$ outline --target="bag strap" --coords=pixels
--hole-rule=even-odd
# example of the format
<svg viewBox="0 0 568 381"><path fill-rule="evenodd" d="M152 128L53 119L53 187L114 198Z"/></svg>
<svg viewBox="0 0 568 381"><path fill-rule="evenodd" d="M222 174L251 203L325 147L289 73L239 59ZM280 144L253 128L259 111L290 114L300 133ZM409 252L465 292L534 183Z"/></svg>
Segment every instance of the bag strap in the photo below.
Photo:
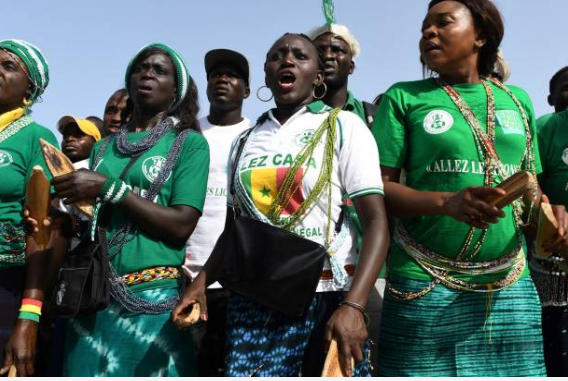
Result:
<svg viewBox="0 0 568 381"><path fill-rule="evenodd" d="M376 105L365 101L362 101L365 115L365 121L369 129L371 129L373 124L375 115L378 108Z"/></svg>
<svg viewBox="0 0 568 381"><path fill-rule="evenodd" d="M231 178L230 176L231 182L229 192L233 200L233 209L239 209L237 205L236 206L235 190L234 186L235 182L235 177L237 169L238 163L242 154L245 145L252 132L256 126L251 128L243 135L239 139L236 153L231 170Z"/></svg>

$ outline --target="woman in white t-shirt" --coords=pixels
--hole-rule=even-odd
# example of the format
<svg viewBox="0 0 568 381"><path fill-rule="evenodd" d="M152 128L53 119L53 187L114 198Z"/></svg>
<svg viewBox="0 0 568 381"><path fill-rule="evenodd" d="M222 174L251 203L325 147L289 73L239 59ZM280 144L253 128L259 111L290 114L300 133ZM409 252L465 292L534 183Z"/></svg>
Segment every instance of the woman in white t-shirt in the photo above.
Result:
<svg viewBox="0 0 568 381"><path fill-rule="evenodd" d="M307 373L302 368L303 360L324 362L324 341L337 340L340 360L348 375L370 375L368 352L363 349L367 334L365 319L365 305L386 255L388 236L378 152L368 129L358 117L348 112L333 110L316 99L322 98L326 90L323 80L323 59L321 53L307 36L296 34L286 34L275 42L267 54L265 65L266 84L272 93L277 107L261 116L250 134L244 134L235 141L231 157L234 162L238 147L243 146L239 157L234 178L235 200L243 214L265 223L280 227L325 246L328 253L313 300L302 317L292 318L238 294L233 295L228 308L227 327L228 352L227 357L227 376L292 376ZM175 321L195 303L205 306L205 288L217 279L223 256L223 252L214 252L199 275L187 290L172 317ZM353 200L364 227L364 238L360 256L357 261L355 232L342 217L343 197L347 193ZM331 113L336 116L335 128L325 130L318 144L314 141L319 129L332 125L328 119ZM231 228L234 214L232 210L233 198L229 197L228 204L231 209L227 214L226 231ZM319 190L323 171L328 163L332 163L323 191ZM319 340L321 353L306 354L307 346ZM309 144L314 151L303 162L298 154ZM291 183L283 181L288 171L298 170ZM351 369L351 357L359 364ZM326 150L324 142L334 142ZM331 208L327 203L331 188ZM202 311L202 319L207 319L207 311ZM289 194L285 201L280 195ZM289 192L281 191L287 185Z"/></svg>

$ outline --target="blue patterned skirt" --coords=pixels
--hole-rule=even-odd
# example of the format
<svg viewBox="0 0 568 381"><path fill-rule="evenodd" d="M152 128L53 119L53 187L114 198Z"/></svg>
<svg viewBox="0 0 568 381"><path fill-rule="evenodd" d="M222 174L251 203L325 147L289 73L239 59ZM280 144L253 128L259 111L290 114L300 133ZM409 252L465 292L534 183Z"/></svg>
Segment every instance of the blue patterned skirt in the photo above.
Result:
<svg viewBox="0 0 568 381"><path fill-rule="evenodd" d="M308 310L303 317L297 318L289 317L263 306L243 296L233 295L228 306L227 327L227 343L228 347L226 363L226 376L233 377L255 376L264 377L271 377L298 376L302 370L302 361L320 313L320 309L329 304L322 300L337 293L323 292L316 294ZM370 376L370 349L365 347L366 359L355 367L354 376ZM332 307L337 308L337 302ZM321 352L325 351L322 345Z"/></svg>

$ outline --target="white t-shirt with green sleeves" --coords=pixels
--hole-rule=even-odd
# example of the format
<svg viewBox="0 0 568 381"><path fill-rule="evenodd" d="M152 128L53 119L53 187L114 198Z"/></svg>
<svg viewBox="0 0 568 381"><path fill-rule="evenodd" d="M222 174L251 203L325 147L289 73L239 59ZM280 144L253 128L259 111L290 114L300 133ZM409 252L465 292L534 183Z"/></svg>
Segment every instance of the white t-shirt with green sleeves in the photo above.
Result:
<svg viewBox="0 0 568 381"><path fill-rule="evenodd" d="M204 204L209 166L209 148L206 140L202 134L192 132L187 137L182 147L177 161L154 202L162 206L188 205L201 212ZM166 266L179 267L183 264L185 255L185 245L174 246L153 235L153 232L138 229L136 234L131 234L128 239L132 238L112 261L114 268L120 276L137 271L158 266ZM170 131L153 147L144 153L131 167L124 178L125 183L139 196L144 196L164 164L175 138L175 131ZM99 164L92 170L118 178L130 160L130 157L122 155L116 148L116 138L113 136ZM115 207L109 223L108 238L118 229L128 222L119 205ZM175 284L175 280L167 279L143 283L130 288L135 291L163 287L167 284ZM127 133L127 139L131 142L136 142L147 136L149 131L134 133ZM98 142L92 152L90 163L97 155L101 142Z"/></svg>
<svg viewBox="0 0 568 381"><path fill-rule="evenodd" d="M252 203L256 214L266 216L282 183L282 179L300 151L310 140L316 131L328 116L331 109L320 102L314 102L296 113L282 126L270 111L263 122L255 127L242 154L237 174L246 190L246 196ZM341 111L338 116L333 164L332 185L331 229L333 233L343 206L343 196L347 194L353 199L370 194L383 195L383 186L381 177L378 151L371 134L367 127L358 116L350 112ZM283 210L280 217L285 221L302 203L311 192L319 176L322 163L325 138L315 149L312 159L301 170L295 180L298 187L288 207ZM322 196L313 208L293 230L294 233L323 245L328 223L328 194L325 190ZM340 266L355 265L357 240L355 228L345 235L335 254ZM317 291L338 291L332 280L320 280ZM233 161L235 155L237 139L233 148L231 156ZM327 259L323 270L330 270L330 265ZM351 277L344 289L350 288ZM231 197L228 197L228 205L232 205Z"/></svg>
<svg viewBox="0 0 568 381"><path fill-rule="evenodd" d="M397 83L388 90L383 97L372 130L380 151L382 165L405 170L406 184L415 190L439 192L456 192L470 186L482 186L484 178L484 164L475 144L473 134L464 117L447 93L439 87L433 78L420 81ZM507 174L511 175L519 171L526 144L524 123L516 104L507 93L491 84L495 98L496 125L495 130L495 146ZM470 226L447 216L421 216L400 220L408 233L419 243L440 254L454 259L461 249ZM490 226L484 245L474 260L479 261L496 259L508 253L516 247L517 242L511 205L503 209L507 216ZM431 279L399 245L392 241L389 262L389 272L408 278L426 280ZM483 84L461 84L454 87L476 115L482 127L486 131L487 109L487 97ZM541 172L538 148L535 138L535 117L531 101L526 92L517 87L507 86L522 104L529 121L536 163L537 173ZM501 273L493 277L476 279L482 281L501 278ZM474 243L482 231L475 230Z"/></svg>

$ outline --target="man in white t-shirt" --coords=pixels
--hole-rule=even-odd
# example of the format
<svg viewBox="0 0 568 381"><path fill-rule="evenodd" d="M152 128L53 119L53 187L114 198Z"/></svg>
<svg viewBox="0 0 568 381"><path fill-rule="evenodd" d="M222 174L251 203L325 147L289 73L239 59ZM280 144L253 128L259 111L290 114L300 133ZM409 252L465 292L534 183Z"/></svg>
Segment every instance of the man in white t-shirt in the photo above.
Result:
<svg viewBox="0 0 568 381"><path fill-rule="evenodd" d="M209 115L199 120L202 131L209 144L210 150L210 164L206 198L203 213L195 230L188 241L184 270L193 280L202 268L211 253L218 238L222 233L225 223L228 190L227 185L228 158L233 140L241 133L251 127L250 121L242 116L243 101L250 95L249 82L249 67L247 59L240 53L225 49L216 49L208 52L205 57L205 68L208 82L207 95L210 105ZM192 327L198 355L198 376L224 376L225 323L226 309L230 292L221 288L220 284L216 283L210 286L207 292L207 302L208 320Z"/></svg>

